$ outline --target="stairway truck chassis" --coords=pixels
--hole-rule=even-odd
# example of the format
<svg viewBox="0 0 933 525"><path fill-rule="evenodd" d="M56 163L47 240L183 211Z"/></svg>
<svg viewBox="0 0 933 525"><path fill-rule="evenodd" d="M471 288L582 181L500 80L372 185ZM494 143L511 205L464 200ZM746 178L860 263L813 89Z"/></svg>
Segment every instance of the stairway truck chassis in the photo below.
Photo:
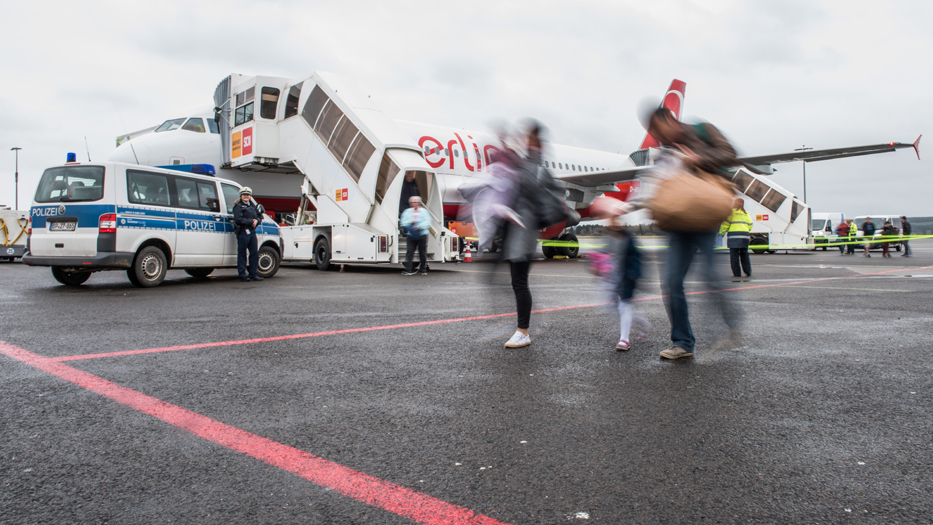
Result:
<svg viewBox="0 0 933 525"><path fill-rule="evenodd" d="M459 261L460 238L443 224L443 202L435 172L424 159L424 152L397 123L378 108L371 99L345 78L331 73L317 72L302 80L273 77L231 75L219 83L214 97L223 146L223 167L244 171L303 174L301 202L293 225L280 227L284 261L311 261L322 270L337 264L399 263L405 256L405 239L399 225L401 189L406 176L414 179L433 222L427 240L427 255L430 262Z"/></svg>

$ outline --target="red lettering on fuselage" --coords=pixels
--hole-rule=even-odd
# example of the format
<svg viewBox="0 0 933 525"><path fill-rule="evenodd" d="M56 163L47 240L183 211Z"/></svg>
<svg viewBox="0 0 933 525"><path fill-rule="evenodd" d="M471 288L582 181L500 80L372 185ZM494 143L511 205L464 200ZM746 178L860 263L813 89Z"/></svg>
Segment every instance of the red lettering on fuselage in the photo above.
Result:
<svg viewBox="0 0 933 525"><path fill-rule="evenodd" d="M437 149L443 149L442 144L436 139L432 137L428 136L424 136L419 139L419 147L423 149L426 142L432 142L437 145ZM428 164L433 168L437 168L442 166L444 162L443 158L437 161L433 161L428 158L429 154L425 154L425 159Z"/></svg>
<svg viewBox="0 0 933 525"><path fill-rule="evenodd" d="M420 138L418 144L423 151L427 143L429 147L425 154L425 159L430 166L434 168L442 167L445 163L444 154L449 158L449 170L455 170L455 157L459 157L459 152L463 153L464 167L471 172L478 172L483 171L484 166L489 166L493 161L490 156L500 149L493 145L481 146L469 135L477 163L474 167L469 159L468 150L464 141L459 134L453 133L456 138L448 141L445 148L444 143L434 137L425 135ZM442 156L436 160L429 158L436 154ZM430 147L433 143L437 148ZM459 145L459 151L455 148Z"/></svg>

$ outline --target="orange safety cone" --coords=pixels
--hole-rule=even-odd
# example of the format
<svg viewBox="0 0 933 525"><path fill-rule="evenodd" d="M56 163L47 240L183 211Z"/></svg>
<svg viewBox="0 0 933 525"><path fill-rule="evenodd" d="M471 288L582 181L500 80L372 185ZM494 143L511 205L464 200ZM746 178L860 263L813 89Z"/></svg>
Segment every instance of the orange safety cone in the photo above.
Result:
<svg viewBox="0 0 933 525"><path fill-rule="evenodd" d="M464 256L464 262L472 262L470 243L468 241L466 244Z"/></svg>

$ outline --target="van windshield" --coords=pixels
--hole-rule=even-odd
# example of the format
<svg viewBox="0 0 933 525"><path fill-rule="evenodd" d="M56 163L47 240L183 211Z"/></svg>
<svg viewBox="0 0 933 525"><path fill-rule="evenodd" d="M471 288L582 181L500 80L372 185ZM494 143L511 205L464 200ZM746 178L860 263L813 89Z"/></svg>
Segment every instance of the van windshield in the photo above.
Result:
<svg viewBox="0 0 933 525"><path fill-rule="evenodd" d="M811 222L811 230L816 231L822 230L825 227L826 219L813 219Z"/></svg>
<svg viewBox="0 0 933 525"><path fill-rule="evenodd" d="M94 201L102 199L103 195L104 167L98 166L67 166L47 169L43 174L38 186L35 196L35 201L39 203L77 201Z"/></svg>

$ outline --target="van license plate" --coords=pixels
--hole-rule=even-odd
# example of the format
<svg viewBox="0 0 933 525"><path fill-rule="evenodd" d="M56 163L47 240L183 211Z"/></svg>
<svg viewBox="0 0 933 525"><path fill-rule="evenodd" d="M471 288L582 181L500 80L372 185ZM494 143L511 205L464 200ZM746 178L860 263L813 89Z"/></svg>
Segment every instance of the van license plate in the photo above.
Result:
<svg viewBox="0 0 933 525"><path fill-rule="evenodd" d="M76 228L76 221L70 221L68 222L52 222L50 226L50 231L74 231Z"/></svg>

